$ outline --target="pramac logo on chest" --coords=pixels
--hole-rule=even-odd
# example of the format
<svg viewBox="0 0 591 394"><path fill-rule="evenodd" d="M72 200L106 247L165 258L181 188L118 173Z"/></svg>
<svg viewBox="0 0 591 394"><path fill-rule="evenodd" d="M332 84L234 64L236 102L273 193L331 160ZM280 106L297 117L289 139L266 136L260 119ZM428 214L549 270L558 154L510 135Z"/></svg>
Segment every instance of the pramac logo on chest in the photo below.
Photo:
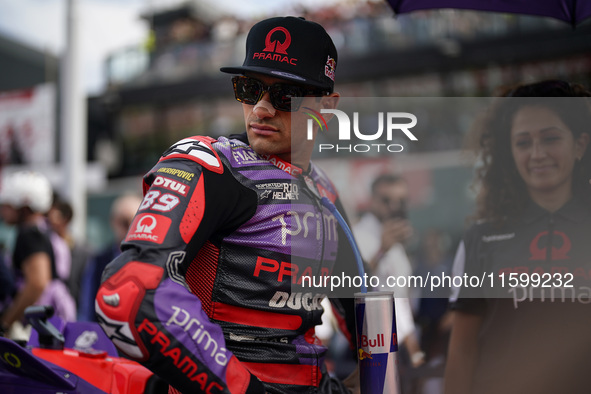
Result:
<svg viewBox="0 0 591 394"><path fill-rule="evenodd" d="M569 258L568 253L572 247L572 243L569 237L563 232L554 230L551 235L548 231L539 232L530 243L530 260L546 260L549 256L551 260L565 260ZM548 246L551 250L549 255Z"/></svg>

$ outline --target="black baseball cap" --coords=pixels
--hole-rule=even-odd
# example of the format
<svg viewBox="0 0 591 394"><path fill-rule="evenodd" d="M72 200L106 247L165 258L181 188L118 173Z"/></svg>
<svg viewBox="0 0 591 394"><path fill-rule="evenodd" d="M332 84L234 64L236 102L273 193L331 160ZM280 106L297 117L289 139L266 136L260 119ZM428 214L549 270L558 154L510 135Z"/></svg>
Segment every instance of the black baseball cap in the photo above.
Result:
<svg viewBox="0 0 591 394"><path fill-rule="evenodd" d="M219 70L226 73L241 74L250 71L272 76L302 84L322 88L332 93L334 86L334 80L337 58L337 51L331 38L322 26L317 23L298 17L275 17L258 22L251 28L246 41L246 56L242 66L230 67L223 67Z"/></svg>

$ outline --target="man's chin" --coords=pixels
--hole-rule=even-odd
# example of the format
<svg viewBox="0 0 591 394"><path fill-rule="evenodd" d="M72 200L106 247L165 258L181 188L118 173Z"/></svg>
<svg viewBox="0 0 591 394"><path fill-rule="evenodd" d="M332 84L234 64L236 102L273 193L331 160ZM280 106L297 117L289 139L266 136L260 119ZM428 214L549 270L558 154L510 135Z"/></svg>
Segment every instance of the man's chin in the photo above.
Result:
<svg viewBox="0 0 591 394"><path fill-rule="evenodd" d="M269 147L261 146L263 144L258 144L254 143L256 144L251 144L251 146L256 153L260 155L266 156L267 155L272 155L278 153L273 149L272 149L267 148Z"/></svg>
<svg viewBox="0 0 591 394"><path fill-rule="evenodd" d="M255 137L256 138L249 138L249 144L255 152L261 155L270 155L278 153L277 144L270 141L263 140Z"/></svg>

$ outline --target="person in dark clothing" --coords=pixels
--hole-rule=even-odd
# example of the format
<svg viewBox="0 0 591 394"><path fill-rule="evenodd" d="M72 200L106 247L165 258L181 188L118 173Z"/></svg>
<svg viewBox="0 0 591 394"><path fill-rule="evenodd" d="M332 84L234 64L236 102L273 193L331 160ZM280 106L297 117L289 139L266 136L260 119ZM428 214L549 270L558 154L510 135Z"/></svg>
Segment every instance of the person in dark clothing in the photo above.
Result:
<svg viewBox="0 0 591 394"><path fill-rule="evenodd" d="M71 233L69 227L74 215L73 209L70 203L64 200L55 193L52 206L47 215L48 220L54 232L65 241L68 249L61 252L69 252L70 255L71 265L66 283L74 300L78 300L83 273L86 268L87 263L91 253L91 248L84 240L78 239Z"/></svg>
<svg viewBox="0 0 591 394"><path fill-rule="evenodd" d="M316 337L313 328L321 322L323 291L302 287L302 276L317 277L336 271L357 272L352 250L333 213L333 204L343 213L336 188L324 173L310 161L319 126L313 123L308 131L309 112L336 108L340 95L333 90L338 53L330 37L320 24L293 17L266 19L252 26L247 39L245 60L242 66L221 68L224 73L237 74L232 79L236 100L242 103L246 134L215 139L201 135L186 138L174 144L144 177L144 199L122 245L123 253L106 267L96 299L96 309L100 324L122 352L140 361L170 383L174 392L283 393L347 393L348 389L327 373L324 363L325 348ZM353 300L332 298L331 303L353 345L355 340Z"/></svg>
<svg viewBox="0 0 591 394"><path fill-rule="evenodd" d="M478 151L482 166L479 171L478 221L467 231L457 253L453 269L454 275L485 276L494 282L484 287L458 287L451 299L453 318L445 380L446 393L538 393L589 393L588 377L591 370L591 343L590 268L591 245L589 234L591 227L591 157L589 150L591 115L590 92L582 86L560 81L544 81L538 83L519 86L497 99L478 125Z"/></svg>
<svg viewBox="0 0 591 394"><path fill-rule="evenodd" d="M5 309L0 319L0 325L5 333L15 323L23 321L24 311L27 307L35 304L52 305L56 315L67 321L75 321L75 303L59 274L53 243L59 242L52 232L44 216L51 206L52 198L52 188L47 178L38 173L27 171L20 171L3 177L0 192L0 201L2 217L7 224L17 225L17 234L12 255L12 266L19 282L18 290L10 305Z"/></svg>

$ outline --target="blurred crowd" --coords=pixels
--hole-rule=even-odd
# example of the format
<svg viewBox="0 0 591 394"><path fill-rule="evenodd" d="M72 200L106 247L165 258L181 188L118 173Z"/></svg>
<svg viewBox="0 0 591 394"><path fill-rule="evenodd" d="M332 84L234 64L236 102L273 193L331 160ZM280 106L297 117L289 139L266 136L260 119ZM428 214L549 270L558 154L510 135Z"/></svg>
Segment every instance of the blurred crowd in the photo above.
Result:
<svg viewBox="0 0 591 394"><path fill-rule="evenodd" d="M359 1L355 0L345 0L323 6L307 7L301 4L295 4L282 12L287 15L297 15L324 25L338 47L340 53L353 52L365 52L390 46L409 46L428 42L434 37L458 39L467 39L504 33L510 30L540 27L558 27L563 26L559 22L506 14L493 15L456 10L440 11L427 10L399 16L395 15L386 1L378 0ZM164 47L173 43L209 41L216 43L228 42L245 35L260 16L253 19L227 15L212 22L193 20L189 18L179 19L168 29L156 33L155 48Z"/></svg>
<svg viewBox="0 0 591 394"><path fill-rule="evenodd" d="M439 45L443 51L453 55L456 40L471 40L540 28L551 29L569 28L562 23L551 19L505 14L467 12L460 10L425 10L396 16L385 0L344 0L330 5L307 7L297 3L282 11L285 15L297 15L324 25L331 36L341 56L362 55L386 49L402 49L424 45ZM113 83L127 82L142 83L157 78L165 80L177 80L195 74L216 74L221 65L240 61L243 56L244 40L249 29L263 14L253 18L232 16L223 12L214 18L195 16L190 11L184 16L180 16L171 23L157 25L152 18L151 32L143 46L134 49L126 48L112 54L111 62L107 69L108 78ZM149 54L149 61L140 60L146 49Z"/></svg>
<svg viewBox="0 0 591 394"><path fill-rule="evenodd" d="M66 321L96 321L94 310L94 298L99 285L104 267L120 253L120 246L141 201L141 197L133 194L124 194L115 198L109 211L104 214L109 216L111 241L104 249L95 250L89 243L72 233L70 224L75 214L71 204L54 191L48 179L40 173L29 171L19 171L9 174L3 174L0 192L0 223L12 235L4 237L0 251L0 322L3 333L15 339L26 340L30 334L30 328L24 318L24 310L31 305L52 305L56 315Z"/></svg>
<svg viewBox="0 0 591 394"><path fill-rule="evenodd" d="M432 227L419 232L414 228L409 218L409 186L404 176L387 172L374 177L367 195L367 208L357 213L353 219L352 230L366 266L366 274L379 278L379 284L387 283L388 277L401 277L420 276L424 279L429 275L451 274L454 246L450 235L441 229ZM408 286L389 287L380 285L375 291L393 291L395 298L396 327L399 349L397 355L398 370L402 393L435 394L443 393L443 377L451 324L447 290L438 287L432 291ZM350 352L346 341L337 329L329 308L325 308L324 324L317 330L317 334L329 348L328 358L332 373L341 378L346 377L356 366L356 355Z"/></svg>

